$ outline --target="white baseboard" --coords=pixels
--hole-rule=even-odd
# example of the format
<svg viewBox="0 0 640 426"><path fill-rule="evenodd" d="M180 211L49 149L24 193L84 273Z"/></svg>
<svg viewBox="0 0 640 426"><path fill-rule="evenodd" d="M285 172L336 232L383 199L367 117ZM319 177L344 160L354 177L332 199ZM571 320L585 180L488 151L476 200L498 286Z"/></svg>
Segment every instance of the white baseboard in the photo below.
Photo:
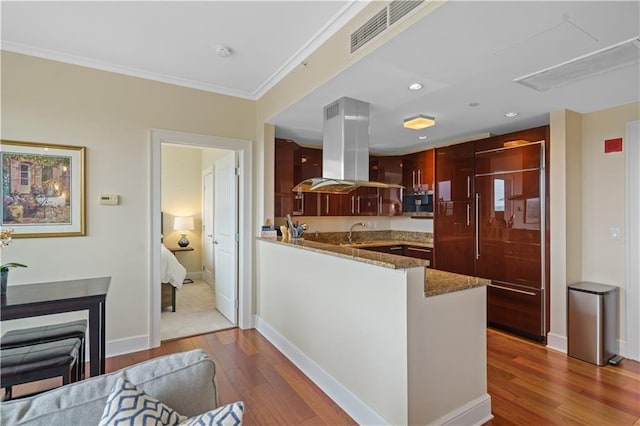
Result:
<svg viewBox="0 0 640 426"><path fill-rule="evenodd" d="M566 336L559 335L552 333L547 333L547 347L549 348L566 354L567 352L568 345Z"/></svg>
<svg viewBox="0 0 640 426"><path fill-rule="evenodd" d="M477 425L481 425L487 422L493 418L491 411L491 398L489 394L485 394L485 395L474 400L438 419L430 423L434 425L458 426Z"/></svg>
<svg viewBox="0 0 640 426"><path fill-rule="evenodd" d="M355 395L329 374L326 371L273 328L258 316L256 316L256 329L290 360L308 377L359 424L364 425L379 425L388 423L378 414L364 403Z"/></svg>
<svg viewBox="0 0 640 426"><path fill-rule="evenodd" d="M105 348L106 357L111 357L144 350L151 348L150 347L150 340L148 335L141 335L128 338L106 341L106 350Z"/></svg>

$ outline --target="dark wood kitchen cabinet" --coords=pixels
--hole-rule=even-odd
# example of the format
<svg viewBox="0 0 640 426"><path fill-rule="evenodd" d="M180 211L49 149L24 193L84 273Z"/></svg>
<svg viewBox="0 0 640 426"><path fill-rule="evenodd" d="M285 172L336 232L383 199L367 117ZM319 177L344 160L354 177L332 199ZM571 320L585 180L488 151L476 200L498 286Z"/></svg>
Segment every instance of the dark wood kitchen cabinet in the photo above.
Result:
<svg viewBox="0 0 640 426"><path fill-rule="evenodd" d="M434 148L428 150L406 155L402 157L403 163L403 186L405 186L407 192L418 192L432 190L434 186Z"/></svg>
<svg viewBox="0 0 640 426"><path fill-rule="evenodd" d="M294 185L306 179L322 176L322 150L313 148L301 147L295 151L294 160ZM316 216L320 214L319 197L319 193L313 193L295 192L292 214L296 216Z"/></svg>
<svg viewBox="0 0 640 426"><path fill-rule="evenodd" d="M432 267L433 257L432 258L433 249L428 247L408 245L406 244L397 244L395 245L367 247L363 247L362 249L372 251L409 257L427 260L431 263L429 267Z"/></svg>
<svg viewBox="0 0 640 426"><path fill-rule="evenodd" d="M434 242L435 252L434 264L436 268L441 270L468 275L474 275L474 248L475 214L473 198L474 190L474 142L470 142L435 149L436 168L435 175Z"/></svg>
<svg viewBox="0 0 640 426"><path fill-rule="evenodd" d="M300 147L294 142L287 140L275 138L275 156L274 179L274 208L276 217L283 217L292 212L294 208L294 194L291 189L299 182L294 182L294 171L295 153Z"/></svg>
<svg viewBox="0 0 640 426"><path fill-rule="evenodd" d="M370 156L370 180L385 183L403 185L403 156ZM403 191L399 188L390 188L386 189L382 188L378 190L379 203L378 206L378 215L387 216L402 216L402 203Z"/></svg>

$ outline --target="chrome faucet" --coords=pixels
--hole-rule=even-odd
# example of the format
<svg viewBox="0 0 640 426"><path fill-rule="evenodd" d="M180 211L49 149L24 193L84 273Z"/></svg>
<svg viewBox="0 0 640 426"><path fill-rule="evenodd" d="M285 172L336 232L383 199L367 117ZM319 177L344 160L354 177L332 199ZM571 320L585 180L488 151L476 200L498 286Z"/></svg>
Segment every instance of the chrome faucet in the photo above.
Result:
<svg viewBox="0 0 640 426"><path fill-rule="evenodd" d="M366 227L366 224L362 222L358 222L351 225L349 233L347 238L349 243L351 244L352 242L352 234L354 227L359 226Z"/></svg>

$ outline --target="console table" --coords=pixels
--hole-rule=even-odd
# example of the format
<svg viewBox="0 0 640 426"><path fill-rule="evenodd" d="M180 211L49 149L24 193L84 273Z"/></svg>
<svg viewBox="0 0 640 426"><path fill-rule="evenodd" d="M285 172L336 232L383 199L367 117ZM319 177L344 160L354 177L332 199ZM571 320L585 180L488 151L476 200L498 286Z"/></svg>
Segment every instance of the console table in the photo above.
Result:
<svg viewBox="0 0 640 426"><path fill-rule="evenodd" d="M105 373L105 325L106 297L112 277L94 278L10 286L7 289L6 295L2 295L0 307L0 321L10 320L84 310L88 311L89 344L90 352L90 376L94 377Z"/></svg>

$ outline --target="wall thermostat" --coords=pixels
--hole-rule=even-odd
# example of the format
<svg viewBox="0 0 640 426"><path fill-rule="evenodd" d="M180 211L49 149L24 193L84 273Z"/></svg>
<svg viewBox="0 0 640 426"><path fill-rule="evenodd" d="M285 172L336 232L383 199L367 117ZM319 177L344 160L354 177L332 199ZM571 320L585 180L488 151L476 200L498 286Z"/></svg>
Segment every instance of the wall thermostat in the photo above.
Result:
<svg viewBox="0 0 640 426"><path fill-rule="evenodd" d="M103 205L118 205L119 203L119 196L114 194L101 194L100 197L100 204Z"/></svg>

